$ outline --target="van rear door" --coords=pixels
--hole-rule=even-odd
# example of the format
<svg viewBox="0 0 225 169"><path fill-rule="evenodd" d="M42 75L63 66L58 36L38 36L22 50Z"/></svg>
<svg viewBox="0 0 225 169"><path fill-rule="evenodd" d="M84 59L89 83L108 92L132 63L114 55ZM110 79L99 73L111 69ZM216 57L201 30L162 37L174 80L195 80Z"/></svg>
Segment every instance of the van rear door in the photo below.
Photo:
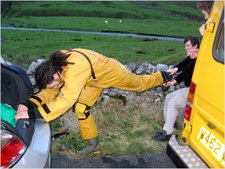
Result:
<svg viewBox="0 0 225 169"><path fill-rule="evenodd" d="M189 143L193 149L209 166L213 166L213 168L224 168L224 100L224 13L224 6L222 1L214 4L214 9L216 8L218 10L213 10L208 21L200 49L200 50L196 64L196 69L193 75L192 81L196 86L194 99L190 121L192 127L190 136Z"/></svg>

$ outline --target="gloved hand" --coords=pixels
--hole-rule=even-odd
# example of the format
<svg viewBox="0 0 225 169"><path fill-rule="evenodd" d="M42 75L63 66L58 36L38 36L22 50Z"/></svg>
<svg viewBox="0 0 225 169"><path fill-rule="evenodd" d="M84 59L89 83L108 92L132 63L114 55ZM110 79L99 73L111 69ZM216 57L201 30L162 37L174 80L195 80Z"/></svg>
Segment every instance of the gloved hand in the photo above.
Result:
<svg viewBox="0 0 225 169"><path fill-rule="evenodd" d="M161 87L162 91L164 91L164 92L168 90L170 87L171 86L165 86L164 83Z"/></svg>
<svg viewBox="0 0 225 169"><path fill-rule="evenodd" d="M171 74L170 76L169 73L165 71L161 71L161 72L164 82L167 82L171 80L172 78Z"/></svg>

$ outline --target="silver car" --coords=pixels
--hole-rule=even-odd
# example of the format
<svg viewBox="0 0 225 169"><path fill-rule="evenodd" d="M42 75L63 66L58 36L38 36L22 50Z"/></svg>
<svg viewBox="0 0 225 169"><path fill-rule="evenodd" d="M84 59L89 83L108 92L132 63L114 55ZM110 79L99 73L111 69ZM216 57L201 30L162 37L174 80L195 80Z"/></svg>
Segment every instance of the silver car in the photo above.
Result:
<svg viewBox="0 0 225 169"><path fill-rule="evenodd" d="M1 120L1 168L43 168L45 167L49 169L51 160L50 152L51 142L51 134L49 124L42 119L31 120L29 119L22 119L17 121L16 127L14 127L5 120ZM32 93L28 92L30 82L28 77L24 71L20 68L14 65L7 65L1 64L1 102L12 106L16 110L17 105L22 102L26 100ZM24 83L28 83L28 85Z"/></svg>
<svg viewBox="0 0 225 169"><path fill-rule="evenodd" d="M13 168L11 167L20 168L50 168L51 157L50 154L51 141L49 124L47 123L42 119L37 119L35 122L33 135L31 139L30 145L28 145L24 139L20 137L18 130L10 125L10 124L4 121L1 121L1 167L6 168Z"/></svg>

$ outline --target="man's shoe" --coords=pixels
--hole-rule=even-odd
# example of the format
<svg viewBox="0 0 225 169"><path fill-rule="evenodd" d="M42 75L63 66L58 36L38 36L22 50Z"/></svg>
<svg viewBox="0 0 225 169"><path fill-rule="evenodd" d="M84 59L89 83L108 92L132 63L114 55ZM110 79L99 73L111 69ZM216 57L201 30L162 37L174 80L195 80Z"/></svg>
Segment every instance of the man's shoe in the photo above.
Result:
<svg viewBox="0 0 225 169"><path fill-rule="evenodd" d="M99 154L100 153L99 146L94 147L96 146L89 146L91 145L88 146L84 149L80 151L77 152L77 154L81 156L85 156L93 153L94 154Z"/></svg>
<svg viewBox="0 0 225 169"><path fill-rule="evenodd" d="M152 138L153 140L160 141L169 141L169 140L172 135L173 134L167 134L166 131L162 130L161 132L155 134Z"/></svg>
<svg viewBox="0 0 225 169"><path fill-rule="evenodd" d="M177 122L174 123L174 128L177 129L179 128L179 126Z"/></svg>
<svg viewBox="0 0 225 169"><path fill-rule="evenodd" d="M165 82L167 82L172 80L172 77L169 73L165 71L161 71L161 74L163 78L164 83Z"/></svg>

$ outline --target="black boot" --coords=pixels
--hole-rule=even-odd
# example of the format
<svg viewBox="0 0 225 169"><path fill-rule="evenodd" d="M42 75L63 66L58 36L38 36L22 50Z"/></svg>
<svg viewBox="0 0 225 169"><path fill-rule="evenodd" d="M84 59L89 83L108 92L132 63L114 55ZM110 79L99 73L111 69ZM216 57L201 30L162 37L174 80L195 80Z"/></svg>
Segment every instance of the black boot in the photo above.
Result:
<svg viewBox="0 0 225 169"><path fill-rule="evenodd" d="M153 140L158 141L169 141L169 140L172 135L173 134L167 134L166 131L162 130L162 131L155 134L152 138Z"/></svg>
<svg viewBox="0 0 225 169"><path fill-rule="evenodd" d="M88 141L89 145L84 149L80 151L77 152L77 154L82 155L87 155L91 153L97 153L95 154L100 153L99 146L99 138L97 137L95 138L89 139Z"/></svg>
<svg viewBox="0 0 225 169"><path fill-rule="evenodd" d="M167 82L172 80L172 77L169 73L165 71L161 71L161 74L163 78L164 83L165 82Z"/></svg>

